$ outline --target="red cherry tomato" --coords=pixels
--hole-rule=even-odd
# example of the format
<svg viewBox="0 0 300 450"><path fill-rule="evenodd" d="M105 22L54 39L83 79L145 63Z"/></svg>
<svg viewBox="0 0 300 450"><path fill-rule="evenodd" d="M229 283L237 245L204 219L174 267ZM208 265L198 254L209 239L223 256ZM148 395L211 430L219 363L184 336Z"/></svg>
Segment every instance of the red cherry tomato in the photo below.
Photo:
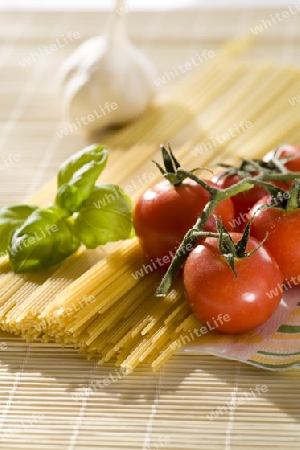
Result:
<svg viewBox="0 0 300 450"><path fill-rule="evenodd" d="M262 241L268 233L268 236L264 246L269 249L282 272L285 279L293 282L293 278L298 277L300 282L300 208L290 212L277 208L260 209L261 205L271 204L271 197L267 196L262 199L253 207L249 213L249 217L255 215L251 227L251 235Z"/></svg>
<svg viewBox="0 0 300 450"><path fill-rule="evenodd" d="M266 190L259 186L254 186L253 188L247 191L242 192L236 195L231 197L232 202L234 206L234 212L235 216L234 225L234 230L239 232L243 230L247 223L247 214L252 207L262 198L267 194ZM238 175L230 175L220 179L218 179L225 171L217 173L213 178L212 181L216 183L222 190L238 183L242 178Z"/></svg>
<svg viewBox="0 0 300 450"><path fill-rule="evenodd" d="M268 250L262 246L251 257L236 260L235 267L238 277L235 277L229 265L218 249L218 240L214 238L206 238L204 242L197 246L190 254L185 263L183 271L183 280L187 299L196 316L211 329L212 327L221 332L233 334L243 333L254 329L268 320L277 308L282 295L279 288L282 284L283 278L278 266ZM251 251L259 245L258 241L250 237L246 251ZM235 243L241 238L241 234L233 232L232 237ZM277 294L273 295L272 291L277 288Z"/></svg>
<svg viewBox="0 0 300 450"><path fill-rule="evenodd" d="M195 223L201 214L205 206L209 199L209 193L201 186L190 179L186 179L180 186L175 188L169 181L165 180L156 184L145 192L139 199L136 204L134 212L134 224L136 233L139 238L141 246L146 254L152 258L162 258L166 256L170 257L170 252L174 253L186 233ZM225 227L232 231L233 227L234 211L230 197L220 203L215 209L214 214L220 218ZM210 217L205 227L205 231L216 231L216 227L214 218ZM210 185L214 185L211 181L207 181Z"/></svg>

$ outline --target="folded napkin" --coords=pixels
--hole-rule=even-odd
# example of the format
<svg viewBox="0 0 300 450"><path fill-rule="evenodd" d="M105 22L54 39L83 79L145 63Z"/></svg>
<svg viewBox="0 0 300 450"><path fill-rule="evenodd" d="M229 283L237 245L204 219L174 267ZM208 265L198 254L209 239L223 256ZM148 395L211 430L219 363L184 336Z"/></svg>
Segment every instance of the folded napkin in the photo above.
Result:
<svg viewBox="0 0 300 450"><path fill-rule="evenodd" d="M271 370L283 370L295 367L300 367L300 288L296 287L283 292L285 293L277 310L267 322L259 327L255 331L239 335L226 335L214 332L210 332L194 340L183 348L185 351L194 353L203 352L224 358L231 359L254 365L261 368Z"/></svg>

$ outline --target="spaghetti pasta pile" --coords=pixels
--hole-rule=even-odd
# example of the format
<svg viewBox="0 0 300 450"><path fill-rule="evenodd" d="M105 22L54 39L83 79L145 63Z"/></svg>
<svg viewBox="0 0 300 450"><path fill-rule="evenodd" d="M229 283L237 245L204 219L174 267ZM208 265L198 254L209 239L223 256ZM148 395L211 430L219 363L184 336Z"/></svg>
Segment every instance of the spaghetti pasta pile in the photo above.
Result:
<svg viewBox="0 0 300 450"><path fill-rule="evenodd" d="M165 299L156 298L154 293L162 273L152 273L144 277L138 277L136 273L146 261L139 247L138 240L134 238L120 243L112 244L101 250L89 251L82 250L68 259L55 271L48 271L42 274L19 277L19 283L15 284L15 277L9 273L7 262L3 261L0 288L1 299L11 297L1 308L1 325L4 330L20 334L30 341L37 339L52 340L64 345L71 344L89 357L97 357L100 363L109 361L114 357L117 363L130 372L141 362L149 362L155 371L182 345L179 337L191 327L200 325L197 319L192 315L188 305L185 301L180 286L176 286Z"/></svg>

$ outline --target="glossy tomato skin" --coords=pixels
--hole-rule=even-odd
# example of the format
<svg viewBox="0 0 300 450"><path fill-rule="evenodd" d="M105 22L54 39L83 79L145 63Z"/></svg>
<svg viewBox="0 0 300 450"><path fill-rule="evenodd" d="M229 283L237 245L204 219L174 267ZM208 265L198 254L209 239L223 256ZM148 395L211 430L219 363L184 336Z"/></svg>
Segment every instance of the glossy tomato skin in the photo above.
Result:
<svg viewBox="0 0 300 450"><path fill-rule="evenodd" d="M175 252L187 231L193 226L200 215L209 199L209 194L204 188L192 180L186 178L181 186L175 188L166 180L156 184L145 192L139 199L136 204L134 212L134 226L141 245L145 253L152 258L161 258ZM234 211L232 203L230 199L226 199L217 206L214 213L221 218L225 226L232 230L232 223L234 216ZM216 231L215 221L212 216L208 221L205 228L206 231Z"/></svg>
<svg viewBox="0 0 300 450"><path fill-rule="evenodd" d="M264 246L269 249L281 270L285 279L292 282L292 278L299 277L300 282L300 209L290 212L285 211L278 208L259 209L260 205L271 204L271 196L266 196L255 205L249 213L249 217L255 216L252 223L251 230L251 234L261 242L268 233L268 236Z"/></svg>
<svg viewBox="0 0 300 450"><path fill-rule="evenodd" d="M284 158L289 156L298 155L299 155L299 157L296 158L285 163L285 167L289 170L293 172L300 172L300 151L300 146L287 145L283 145L280 150L279 157L280 158ZM266 154L263 158L263 161L267 162L271 161L270 160L274 155L275 150L272 150Z"/></svg>
<svg viewBox="0 0 300 450"><path fill-rule="evenodd" d="M218 249L218 243L216 238L206 238L204 242L196 247L190 254L185 263L183 271L183 280L187 299L196 316L204 323L223 333L236 334L247 332L254 329L268 320L278 307L282 295L279 288L282 284L283 278L279 268L269 251L263 246L255 253L251 257L237 260L235 266L238 278L235 277L227 262ZM247 251L251 251L260 244L256 239L250 237ZM232 237L236 243L242 235L233 232ZM270 297L266 294L277 288L278 294ZM230 320L224 321L225 314L229 316Z"/></svg>
<svg viewBox="0 0 300 450"><path fill-rule="evenodd" d="M253 188L247 191L242 192L236 195L231 197L232 202L234 206L235 222L234 231L241 232L245 227L247 222L247 218L246 216L249 211L260 199L264 197L267 193L265 189L259 186L254 186ZM238 183L242 178L236 174L227 176L218 180L218 179L223 172L219 172L213 177L212 181L216 183L221 189L225 189L234 185Z"/></svg>

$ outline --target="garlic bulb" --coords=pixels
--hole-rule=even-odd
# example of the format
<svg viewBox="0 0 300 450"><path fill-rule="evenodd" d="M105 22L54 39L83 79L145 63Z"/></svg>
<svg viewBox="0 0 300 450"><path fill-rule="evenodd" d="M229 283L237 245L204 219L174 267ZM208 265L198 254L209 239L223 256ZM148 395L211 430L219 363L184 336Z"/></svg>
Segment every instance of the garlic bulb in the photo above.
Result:
<svg viewBox="0 0 300 450"><path fill-rule="evenodd" d="M63 90L63 98L64 108L71 120L76 124L82 123L82 129L91 134L109 125L119 125L134 119L145 110L155 95L154 82L155 74L151 63L128 39L124 30L124 14L119 13L124 11L124 0L117 0L109 33L105 36L94 37L84 42L63 64L61 72L61 82Z"/></svg>

